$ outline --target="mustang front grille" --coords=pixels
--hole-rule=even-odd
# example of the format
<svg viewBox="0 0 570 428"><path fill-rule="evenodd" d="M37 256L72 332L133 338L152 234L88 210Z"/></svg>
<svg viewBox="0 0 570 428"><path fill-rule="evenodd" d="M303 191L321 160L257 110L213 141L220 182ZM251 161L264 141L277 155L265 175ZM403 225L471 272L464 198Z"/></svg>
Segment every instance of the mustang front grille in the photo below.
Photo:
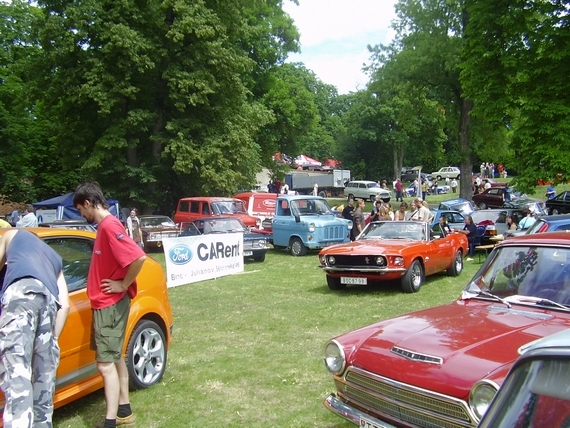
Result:
<svg viewBox="0 0 570 428"><path fill-rule="evenodd" d="M340 394L343 398L369 411L389 416L406 424L410 424L428 428L456 428L475 427L477 423L469 411L467 404L461 400L434 393L365 372L351 367L345 376L346 383L338 383L337 387Z"/></svg>
<svg viewBox="0 0 570 428"><path fill-rule="evenodd" d="M388 264L384 256L384 262L382 265L378 265L375 261L377 256L370 255L366 256L358 255L334 255L335 261L334 266L338 267L341 266L346 266L355 267L360 266L367 267L371 266L378 267L384 267Z"/></svg>

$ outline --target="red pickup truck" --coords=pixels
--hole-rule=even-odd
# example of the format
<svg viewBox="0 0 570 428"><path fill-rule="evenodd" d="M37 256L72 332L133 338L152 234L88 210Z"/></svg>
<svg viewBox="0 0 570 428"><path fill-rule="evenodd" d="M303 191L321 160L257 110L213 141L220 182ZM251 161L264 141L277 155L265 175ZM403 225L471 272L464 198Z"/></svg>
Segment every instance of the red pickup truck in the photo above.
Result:
<svg viewBox="0 0 570 428"><path fill-rule="evenodd" d="M261 222L258 218L249 215L243 201L235 198L215 197L187 197L179 200L177 208L174 217L174 222L178 224L195 220L206 217L210 217L218 215L223 216L234 216L240 219L246 226L254 227L259 227Z"/></svg>

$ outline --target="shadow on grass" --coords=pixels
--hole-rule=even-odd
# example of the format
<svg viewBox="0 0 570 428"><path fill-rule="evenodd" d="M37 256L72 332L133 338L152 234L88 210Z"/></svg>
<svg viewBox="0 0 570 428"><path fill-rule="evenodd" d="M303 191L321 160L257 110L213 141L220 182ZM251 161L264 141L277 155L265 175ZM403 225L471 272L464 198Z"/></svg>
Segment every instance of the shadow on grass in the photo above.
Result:
<svg viewBox="0 0 570 428"><path fill-rule="evenodd" d="M321 294L336 294L340 296L355 296L375 294L380 295L409 294L416 294L414 293L404 293L402 289L401 282L398 280L382 281L374 281L369 284L364 286L354 285L348 285L344 290L330 290L326 284L326 278L322 278L325 280L325 284L321 287L317 287L307 290L310 292ZM438 273L428 276L418 292L421 293L423 287L427 287L432 283L438 283L442 278L449 278L443 270L441 273Z"/></svg>

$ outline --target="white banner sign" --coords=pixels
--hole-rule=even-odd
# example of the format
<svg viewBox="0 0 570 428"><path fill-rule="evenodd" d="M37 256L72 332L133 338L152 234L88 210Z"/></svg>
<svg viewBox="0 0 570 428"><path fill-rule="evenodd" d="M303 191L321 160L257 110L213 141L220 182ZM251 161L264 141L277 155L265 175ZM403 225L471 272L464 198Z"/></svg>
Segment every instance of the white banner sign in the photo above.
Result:
<svg viewBox="0 0 570 428"><path fill-rule="evenodd" d="M167 271L167 287L172 287L241 272L244 270L243 261L243 233L230 233L228 234L216 234L162 239Z"/></svg>

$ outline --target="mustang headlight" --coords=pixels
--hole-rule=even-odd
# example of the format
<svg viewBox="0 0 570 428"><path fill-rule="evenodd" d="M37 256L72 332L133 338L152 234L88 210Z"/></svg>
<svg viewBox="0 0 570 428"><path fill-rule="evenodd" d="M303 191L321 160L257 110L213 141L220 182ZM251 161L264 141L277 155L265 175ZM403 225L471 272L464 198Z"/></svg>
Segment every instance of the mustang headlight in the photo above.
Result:
<svg viewBox="0 0 570 428"><path fill-rule="evenodd" d="M327 368L330 372L337 375L341 374L344 370L345 366L345 356L343 347L335 340L333 340L326 344L324 355L324 361Z"/></svg>
<svg viewBox="0 0 570 428"><path fill-rule="evenodd" d="M310 223L308 227L308 231L311 233L313 233L315 230L315 225L314 223Z"/></svg>
<svg viewBox="0 0 570 428"><path fill-rule="evenodd" d="M375 261L378 266L386 266L386 260L383 256L379 256L377 257L376 257Z"/></svg>
<svg viewBox="0 0 570 428"><path fill-rule="evenodd" d="M329 265L334 265L336 262L336 260L334 256L329 256L327 259Z"/></svg>
<svg viewBox="0 0 570 428"><path fill-rule="evenodd" d="M498 386L493 382L487 380L483 380L476 383L472 388L470 392L469 404L476 417L480 420L485 413L498 390Z"/></svg>

